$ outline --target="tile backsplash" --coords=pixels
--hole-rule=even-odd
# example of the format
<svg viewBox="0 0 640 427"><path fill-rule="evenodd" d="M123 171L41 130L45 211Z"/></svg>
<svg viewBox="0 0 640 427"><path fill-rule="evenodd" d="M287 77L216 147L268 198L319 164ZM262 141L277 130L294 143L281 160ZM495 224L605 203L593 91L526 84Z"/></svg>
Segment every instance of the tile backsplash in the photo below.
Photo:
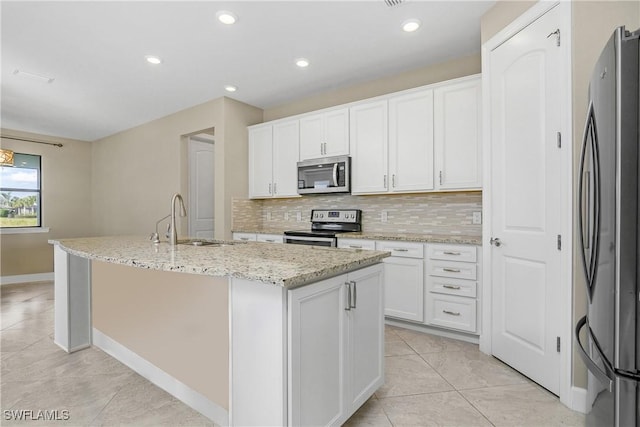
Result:
<svg viewBox="0 0 640 427"><path fill-rule="evenodd" d="M481 236L483 226L472 224L473 212L482 211L482 192L456 192L454 193L430 193L391 195L359 196L345 195L309 196L287 199L265 199L261 200L233 199L233 230L271 229L304 229L310 227L311 210L316 208L341 209L362 209L363 232L387 232L429 234L458 234L476 236ZM386 212L386 222L381 221ZM299 213L302 221L296 221Z"/></svg>

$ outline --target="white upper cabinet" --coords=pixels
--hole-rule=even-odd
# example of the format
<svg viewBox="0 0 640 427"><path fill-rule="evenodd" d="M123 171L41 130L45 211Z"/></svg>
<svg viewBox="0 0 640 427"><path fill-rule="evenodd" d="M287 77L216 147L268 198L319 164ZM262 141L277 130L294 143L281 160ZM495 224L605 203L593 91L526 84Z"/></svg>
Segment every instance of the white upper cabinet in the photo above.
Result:
<svg viewBox="0 0 640 427"><path fill-rule="evenodd" d="M433 90L425 90L389 98L389 171L391 178L390 190L396 192L409 192L434 190L434 176L433 171L434 159Z"/></svg>
<svg viewBox="0 0 640 427"><path fill-rule="evenodd" d="M355 106L350 109L350 148L352 159L352 168L351 172L352 182L352 193L357 194L383 193L388 191L388 159L387 100L367 103Z"/></svg>
<svg viewBox="0 0 640 427"><path fill-rule="evenodd" d="M257 126L249 128L249 198L297 197L297 164L299 152L299 133L297 120L292 120Z"/></svg>
<svg viewBox="0 0 640 427"><path fill-rule="evenodd" d="M251 198L272 197L273 175L272 146L273 144L272 125L264 126L249 128L249 195Z"/></svg>
<svg viewBox="0 0 640 427"><path fill-rule="evenodd" d="M474 189L482 189L482 159L481 150L482 146L481 131L481 80L479 76L469 80L440 87L434 90L435 147L436 189L441 190Z"/></svg>
<svg viewBox="0 0 640 427"><path fill-rule="evenodd" d="M329 157L349 154L349 108L339 108L307 116L300 118L300 160L304 160L325 157Z"/></svg>
<svg viewBox="0 0 640 427"><path fill-rule="evenodd" d="M273 197L286 197L297 196L297 163L299 160L299 123L297 119L292 121L280 122L273 124Z"/></svg>

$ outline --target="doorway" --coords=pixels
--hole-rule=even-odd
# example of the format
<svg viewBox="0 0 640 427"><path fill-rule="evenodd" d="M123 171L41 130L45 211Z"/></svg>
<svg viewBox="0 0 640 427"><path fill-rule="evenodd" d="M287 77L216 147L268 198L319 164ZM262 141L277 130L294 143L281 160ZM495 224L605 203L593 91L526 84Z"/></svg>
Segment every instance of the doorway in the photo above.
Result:
<svg viewBox="0 0 640 427"><path fill-rule="evenodd" d="M213 135L207 132L203 132L189 137L188 145L189 191L188 212L189 236L196 238L209 239L214 239L214 190L215 186L214 175L215 143Z"/></svg>

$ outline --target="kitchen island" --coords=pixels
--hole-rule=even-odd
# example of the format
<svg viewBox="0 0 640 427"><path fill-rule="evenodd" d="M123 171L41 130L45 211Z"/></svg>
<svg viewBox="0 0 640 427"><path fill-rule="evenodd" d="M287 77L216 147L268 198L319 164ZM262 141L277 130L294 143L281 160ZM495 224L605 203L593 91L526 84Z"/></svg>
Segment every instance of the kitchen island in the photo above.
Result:
<svg viewBox="0 0 640 427"><path fill-rule="evenodd" d="M383 311L382 260L388 252L352 250L258 243L221 242L208 246L153 244L142 237L125 236L58 240L51 241L55 249L55 343L70 353L95 345L221 425L332 425L344 423L383 383Z"/></svg>

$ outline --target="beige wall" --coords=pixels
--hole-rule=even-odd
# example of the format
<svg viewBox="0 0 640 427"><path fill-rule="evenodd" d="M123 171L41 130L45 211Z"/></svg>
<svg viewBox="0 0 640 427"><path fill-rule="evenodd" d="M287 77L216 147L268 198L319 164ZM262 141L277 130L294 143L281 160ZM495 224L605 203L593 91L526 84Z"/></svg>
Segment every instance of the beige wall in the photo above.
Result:
<svg viewBox="0 0 640 427"><path fill-rule="evenodd" d="M83 141L57 138L5 129L1 129L2 135L33 139L63 144L63 148L2 138L1 146L19 153L40 155L42 172L42 226L51 228L48 233L10 234L0 235L0 277L28 274L48 273L53 271L53 247L47 243L48 239L91 235L90 205L91 183L91 145Z"/></svg>
<svg viewBox="0 0 640 427"><path fill-rule="evenodd" d="M602 49L616 27L622 25L627 25L628 29L634 30L640 27L640 2L634 1L573 1L572 6L572 74L573 132L574 170L577 170L583 127L586 116L588 84L593 67ZM482 41L484 43L537 2L525 1L500 1L482 17L481 24ZM579 250L579 235L576 227L574 231L574 255L573 270L574 274L573 299L574 324L585 314L586 298L584 291L584 281ZM578 355L574 352L573 385L586 388L586 369ZM574 201L577 182L574 179Z"/></svg>
<svg viewBox="0 0 640 427"><path fill-rule="evenodd" d="M479 73L481 72L480 54L478 54L433 65L349 87L338 89L283 105L264 110L264 120L267 121L360 100L412 88Z"/></svg>
<svg viewBox="0 0 640 427"><path fill-rule="evenodd" d="M93 261L92 266L92 326L170 375L225 409L229 410L229 343L228 278L151 270Z"/></svg>
<svg viewBox="0 0 640 427"><path fill-rule="evenodd" d="M231 210L230 197L247 195L247 137L246 126L262 122L262 110L227 98L220 98L96 141L92 145L92 222L94 233L100 235L137 234L143 235L153 232L157 220L170 213L170 201L173 193L180 192L188 206L188 181L187 136L214 127L215 151L215 233L217 238L230 238ZM182 236L187 234L187 218L181 218L179 231Z"/></svg>

